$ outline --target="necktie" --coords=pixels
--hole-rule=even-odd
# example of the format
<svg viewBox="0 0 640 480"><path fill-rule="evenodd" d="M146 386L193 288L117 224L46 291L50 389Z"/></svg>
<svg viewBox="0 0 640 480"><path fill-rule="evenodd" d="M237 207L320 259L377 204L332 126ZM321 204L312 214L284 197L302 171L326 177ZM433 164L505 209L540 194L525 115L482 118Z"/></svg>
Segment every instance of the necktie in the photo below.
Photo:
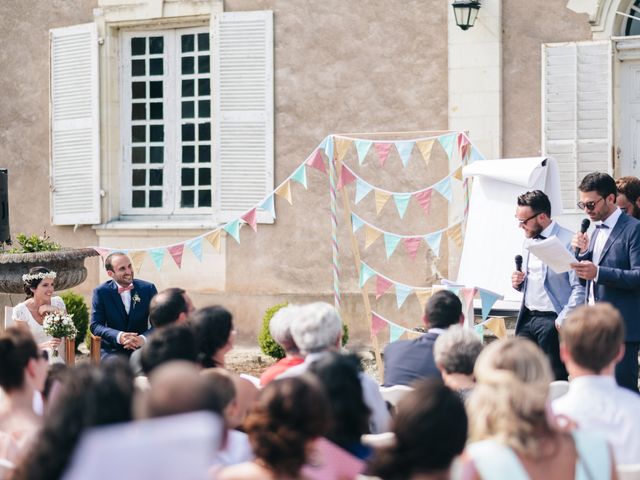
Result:
<svg viewBox="0 0 640 480"><path fill-rule="evenodd" d="M129 291L130 291L133 289L133 285L132 284L126 287L118 287L118 293L121 294L124 292Z"/></svg>
<svg viewBox="0 0 640 480"><path fill-rule="evenodd" d="M545 240L547 237L540 234L538 234L532 238L535 240Z"/></svg>
<svg viewBox="0 0 640 480"><path fill-rule="evenodd" d="M596 229L609 229L609 226L605 224L600 224L595 226Z"/></svg>

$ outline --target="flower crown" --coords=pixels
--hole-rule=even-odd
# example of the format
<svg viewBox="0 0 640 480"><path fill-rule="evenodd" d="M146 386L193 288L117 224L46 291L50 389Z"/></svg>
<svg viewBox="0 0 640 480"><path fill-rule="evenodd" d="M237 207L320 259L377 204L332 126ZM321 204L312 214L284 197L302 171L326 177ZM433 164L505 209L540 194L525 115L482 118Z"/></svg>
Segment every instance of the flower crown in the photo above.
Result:
<svg viewBox="0 0 640 480"><path fill-rule="evenodd" d="M29 283L33 280L42 280L46 278L55 279L57 275L55 271L52 271L48 272L40 272L32 274L26 274L22 275L22 278L23 282Z"/></svg>

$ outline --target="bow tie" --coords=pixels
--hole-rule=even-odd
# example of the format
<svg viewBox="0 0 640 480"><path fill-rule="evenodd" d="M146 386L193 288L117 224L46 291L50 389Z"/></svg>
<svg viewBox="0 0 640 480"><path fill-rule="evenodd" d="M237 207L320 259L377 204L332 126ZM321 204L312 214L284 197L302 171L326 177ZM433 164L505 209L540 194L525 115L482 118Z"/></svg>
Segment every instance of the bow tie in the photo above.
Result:
<svg viewBox="0 0 640 480"><path fill-rule="evenodd" d="M535 240L545 240L547 237L540 234L538 234L532 238Z"/></svg>
<svg viewBox="0 0 640 480"><path fill-rule="evenodd" d="M133 286L132 284L126 287L118 287L118 293L121 294L124 292L133 290Z"/></svg>
<svg viewBox="0 0 640 480"><path fill-rule="evenodd" d="M600 225L595 225L595 228L598 229L610 229L608 228L610 227L605 224L598 224Z"/></svg>

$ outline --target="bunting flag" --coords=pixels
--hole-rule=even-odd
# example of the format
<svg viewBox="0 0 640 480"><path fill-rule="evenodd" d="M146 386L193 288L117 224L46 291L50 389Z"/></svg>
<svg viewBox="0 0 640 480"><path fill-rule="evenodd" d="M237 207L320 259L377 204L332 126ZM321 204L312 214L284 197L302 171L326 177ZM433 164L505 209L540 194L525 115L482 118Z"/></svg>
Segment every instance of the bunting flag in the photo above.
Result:
<svg viewBox="0 0 640 480"><path fill-rule="evenodd" d="M326 174L326 168L321 154L320 149L316 149L310 158L306 161L306 165L310 167L314 168Z"/></svg>
<svg viewBox="0 0 640 480"><path fill-rule="evenodd" d="M396 325L391 323L390 325L389 340L390 343L397 341L405 332L405 329Z"/></svg>
<svg viewBox="0 0 640 480"><path fill-rule="evenodd" d="M458 247L461 247L463 242L462 239L462 235L461 224L459 223L449 229L447 233L448 237L454 241Z"/></svg>
<svg viewBox="0 0 640 480"><path fill-rule="evenodd" d="M376 275L376 274L368 265L363 262L361 262L360 273L360 287L362 288L371 277Z"/></svg>
<svg viewBox="0 0 640 480"><path fill-rule="evenodd" d="M452 195L451 182L450 177L447 177L442 180L433 186L434 189L450 202L452 201Z"/></svg>
<svg viewBox="0 0 640 480"><path fill-rule="evenodd" d="M484 324L479 324L474 326L474 330L476 334L478 334L479 337L482 342L484 339Z"/></svg>
<svg viewBox="0 0 640 480"><path fill-rule="evenodd" d="M358 231L364 224L363 220L356 216L357 215L352 214L351 216L352 224L352 232L354 233Z"/></svg>
<svg viewBox="0 0 640 480"><path fill-rule="evenodd" d="M401 238L395 235L386 233L382 235L383 237L385 245L386 255L387 259L389 259L395 250L397 246L401 239Z"/></svg>
<svg viewBox="0 0 640 480"><path fill-rule="evenodd" d="M165 248L155 248L150 250L149 249L149 254L157 270L157 271L161 271L162 266L166 250Z"/></svg>
<svg viewBox="0 0 640 480"><path fill-rule="evenodd" d="M275 194L281 197L287 199L288 203L292 205L292 197L290 185L290 181L288 180L287 180L275 190Z"/></svg>
<svg viewBox="0 0 640 480"><path fill-rule="evenodd" d="M109 255L112 251L111 249L99 247L93 247L94 250L103 258L104 258Z"/></svg>
<svg viewBox="0 0 640 480"><path fill-rule="evenodd" d="M352 172L346 166L342 165L341 173L340 174L336 189L339 190L345 186L355 181L357 179Z"/></svg>
<svg viewBox="0 0 640 480"><path fill-rule="evenodd" d="M463 181L462 168L462 166L458 167L455 171L454 170L453 177L460 181Z"/></svg>
<svg viewBox="0 0 640 480"><path fill-rule="evenodd" d="M464 133L460 133L459 132L457 141L458 147L458 151L460 158L464 161L466 157L469 152L469 147L470 143L465 134Z"/></svg>
<svg viewBox="0 0 640 480"><path fill-rule="evenodd" d="M184 243L189 248L197 259L201 262L202 260L202 251L203 237L197 237Z"/></svg>
<svg viewBox="0 0 640 480"><path fill-rule="evenodd" d="M324 150L326 146L327 142L327 140L329 137L330 136L325 136L317 148L320 150Z"/></svg>
<svg viewBox="0 0 640 480"><path fill-rule="evenodd" d="M378 316L376 313L372 312L371 325L371 338L372 338L376 337L379 332L384 328L386 324L385 320Z"/></svg>
<svg viewBox="0 0 640 480"><path fill-rule="evenodd" d="M257 232L257 227L256 208L254 208L249 211L243 215L242 214L241 219L245 221L246 223L250 225L254 232Z"/></svg>
<svg viewBox="0 0 640 480"><path fill-rule="evenodd" d="M456 140L457 134L453 133L452 134L444 135L437 138L439 142L446 153L449 159L451 159L453 152L454 143Z"/></svg>
<svg viewBox="0 0 640 480"><path fill-rule="evenodd" d="M240 229L240 223L238 219L236 219L226 224L223 228L228 234L232 236L237 243L240 243L239 231Z"/></svg>
<svg viewBox="0 0 640 480"><path fill-rule="evenodd" d="M367 154L372 144L372 141L364 140L355 140L355 144L357 152L359 165L363 164Z"/></svg>
<svg viewBox="0 0 640 480"><path fill-rule="evenodd" d="M418 300L421 306L422 311L424 311L428 300L431 296L432 294L431 290L416 290L415 293Z"/></svg>
<svg viewBox="0 0 640 480"><path fill-rule="evenodd" d="M335 141L336 156L338 161L342 161L344 157L352 143L352 139L337 137Z"/></svg>
<svg viewBox="0 0 640 480"><path fill-rule="evenodd" d="M221 247L220 243L221 231L222 230L218 229L212 232L211 232L203 237L204 238L216 249L216 251L220 252Z"/></svg>
<svg viewBox="0 0 640 480"><path fill-rule="evenodd" d="M405 332L406 336L407 339L411 340L420 338L423 334L424 333L416 331L410 330L409 330Z"/></svg>
<svg viewBox="0 0 640 480"><path fill-rule="evenodd" d="M370 226L366 225L365 226L365 251L369 246L374 243L381 234L379 230L371 228Z"/></svg>
<svg viewBox="0 0 640 480"><path fill-rule="evenodd" d="M274 199L273 195L274 194L270 195L261 203L260 208L261 209L268 212L274 220L276 217Z"/></svg>
<svg viewBox="0 0 640 480"><path fill-rule="evenodd" d="M486 320L493 306L500 296L496 294L482 289L480 291L480 295L482 307L482 316L483 320Z"/></svg>
<svg viewBox="0 0 640 480"><path fill-rule="evenodd" d="M477 291L477 289L472 287L462 288L462 293L464 301L463 303L464 305L464 310L467 311L471 307L472 303L473 300Z"/></svg>
<svg viewBox="0 0 640 480"><path fill-rule="evenodd" d="M383 166L389 155L392 144L387 142L374 142L374 148L379 158L380 165Z"/></svg>
<svg viewBox="0 0 640 480"><path fill-rule="evenodd" d="M182 243L167 247L167 250L178 267L181 268L182 260L184 249L184 244Z"/></svg>
<svg viewBox="0 0 640 480"><path fill-rule="evenodd" d="M420 245L420 237L408 237L403 239L403 243L408 254L411 258L415 260L417 253L417 251Z"/></svg>
<svg viewBox="0 0 640 480"><path fill-rule="evenodd" d="M380 214L385 205L389 199L391 195L391 194L381 190L375 190L375 197L376 211L378 215Z"/></svg>
<svg viewBox="0 0 640 480"><path fill-rule="evenodd" d="M394 143L402 162L403 166L406 168L409 162L411 155L415 142L413 141L396 141Z"/></svg>
<svg viewBox="0 0 640 480"><path fill-rule="evenodd" d="M426 215L428 216L430 211L430 207L432 194L432 189L428 189L423 191L415 193L414 195L420 205L423 209Z"/></svg>
<svg viewBox="0 0 640 480"><path fill-rule="evenodd" d="M413 289L405 285L396 283L395 285L397 305L397 308L400 309L404 303L409 294L413 293Z"/></svg>
<svg viewBox="0 0 640 480"><path fill-rule="evenodd" d="M376 278L376 300L380 298L390 287L393 283L384 277L377 275Z"/></svg>
<svg viewBox="0 0 640 480"><path fill-rule="evenodd" d="M291 179L302 185L306 190L307 188L306 166L303 164L295 171L291 177Z"/></svg>
<svg viewBox="0 0 640 480"><path fill-rule="evenodd" d="M129 256L131 260L132 264L132 266L135 272L138 273L143 263L146 256L146 252L147 251L144 250L140 251L133 251L129 252Z"/></svg>
<svg viewBox="0 0 640 480"><path fill-rule="evenodd" d="M472 162L480 160L484 160L485 158L475 147L471 147L470 163L471 162Z"/></svg>
<svg viewBox="0 0 640 480"><path fill-rule="evenodd" d="M326 139L324 150L325 154L331 163L334 159L334 143L333 136L329 135Z"/></svg>
<svg viewBox="0 0 640 480"><path fill-rule="evenodd" d="M425 242L427 243L429 247L432 251L435 257L439 257L441 241L442 236L442 232L438 232L431 234L424 237Z"/></svg>
<svg viewBox="0 0 640 480"><path fill-rule="evenodd" d="M371 192L372 186L358 178L356 181L356 187L355 204L357 204Z"/></svg>
<svg viewBox="0 0 640 480"><path fill-rule="evenodd" d="M503 339L507 337L506 327L504 317L493 317L484 323L484 326L493 332L496 337L500 339Z"/></svg>
<svg viewBox="0 0 640 480"><path fill-rule="evenodd" d="M402 220L406 212L411 196L408 192L404 194L393 194L393 198L399 215Z"/></svg>
<svg viewBox="0 0 640 480"><path fill-rule="evenodd" d="M429 140L424 140L416 142L416 146L417 146L424 160L427 167L429 166L430 160L431 155L434 142L434 138Z"/></svg>

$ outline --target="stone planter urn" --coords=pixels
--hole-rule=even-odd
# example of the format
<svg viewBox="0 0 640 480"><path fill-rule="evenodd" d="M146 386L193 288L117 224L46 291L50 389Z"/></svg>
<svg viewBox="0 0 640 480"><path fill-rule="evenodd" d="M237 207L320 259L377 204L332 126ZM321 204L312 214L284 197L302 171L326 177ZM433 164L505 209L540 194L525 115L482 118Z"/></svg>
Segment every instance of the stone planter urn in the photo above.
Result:
<svg viewBox="0 0 640 480"><path fill-rule="evenodd" d="M84 265L85 258L99 255L93 248L82 248L78 249L60 249L62 250L28 253L0 254L0 293L24 293L22 275L28 272L31 267L41 266L56 272L55 288L57 291L71 288L83 282L87 276L87 270Z"/></svg>

